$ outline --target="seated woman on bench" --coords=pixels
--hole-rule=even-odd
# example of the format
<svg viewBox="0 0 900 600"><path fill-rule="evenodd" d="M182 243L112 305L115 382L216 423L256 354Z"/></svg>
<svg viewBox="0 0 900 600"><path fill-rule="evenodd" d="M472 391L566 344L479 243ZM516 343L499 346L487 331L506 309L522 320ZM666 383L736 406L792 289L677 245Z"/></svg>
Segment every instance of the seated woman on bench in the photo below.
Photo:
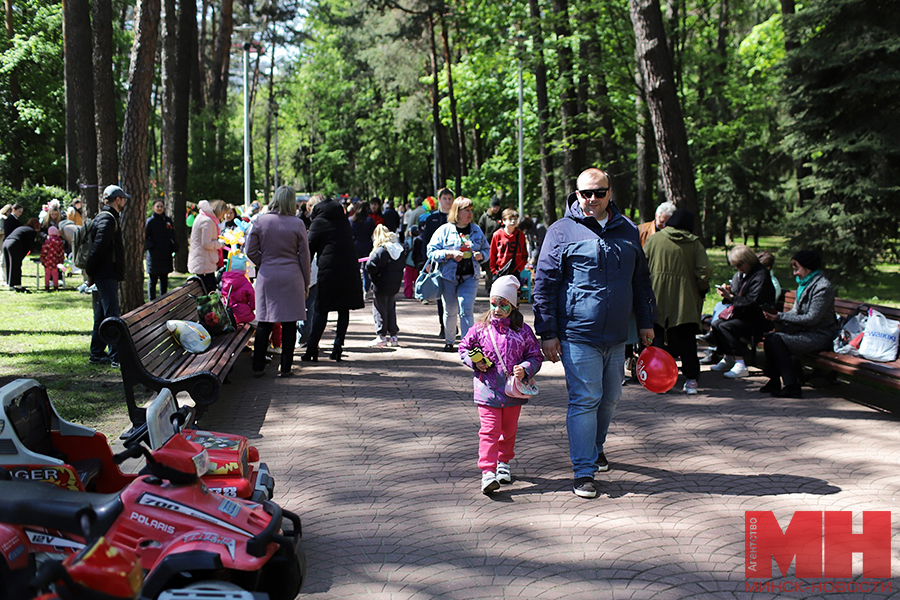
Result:
<svg viewBox="0 0 900 600"><path fill-rule="evenodd" d="M789 312L764 311L765 319L775 323L777 331L766 334L764 341L765 361L765 373L770 379L759 391L776 397L801 398L800 381L792 360L792 356L832 349L833 341L839 330L839 323L834 310L835 290L821 269L822 258L815 250L804 250L794 254L790 262L798 285L796 299Z"/></svg>

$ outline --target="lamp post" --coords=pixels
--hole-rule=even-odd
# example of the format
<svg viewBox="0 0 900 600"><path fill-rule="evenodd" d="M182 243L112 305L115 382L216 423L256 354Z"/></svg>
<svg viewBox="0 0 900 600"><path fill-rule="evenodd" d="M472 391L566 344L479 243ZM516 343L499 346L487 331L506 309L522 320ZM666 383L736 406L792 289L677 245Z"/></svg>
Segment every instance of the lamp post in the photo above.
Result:
<svg viewBox="0 0 900 600"><path fill-rule="evenodd" d="M520 33L516 35L516 47L518 62L518 213L520 218L524 217L524 136L523 113L523 59L525 36Z"/></svg>

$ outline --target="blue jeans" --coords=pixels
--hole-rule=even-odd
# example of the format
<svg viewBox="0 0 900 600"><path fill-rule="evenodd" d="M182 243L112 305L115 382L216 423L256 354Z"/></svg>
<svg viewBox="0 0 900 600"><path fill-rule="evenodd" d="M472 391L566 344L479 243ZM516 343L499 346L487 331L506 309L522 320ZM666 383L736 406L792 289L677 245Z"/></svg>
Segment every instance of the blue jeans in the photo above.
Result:
<svg viewBox="0 0 900 600"><path fill-rule="evenodd" d="M604 445L617 402L621 395L624 369L624 344L602 349L591 345L561 340L562 360L565 372L569 400L566 421L571 459L575 478L592 477L597 468L598 455L603 452Z"/></svg>
<svg viewBox="0 0 900 600"><path fill-rule="evenodd" d="M455 340L457 322L459 318L460 332L460 338L464 337L468 330L474 323L474 305L477 291L478 281L474 276L466 276L460 284L457 280L441 279L441 289L444 311L443 317L445 344L453 344Z"/></svg>
<svg viewBox="0 0 900 600"><path fill-rule="evenodd" d="M99 279L93 282L97 286L97 291L93 298L94 318L90 347L90 357L96 359L106 356L106 343L99 334L100 324L108 317L120 317L118 292L119 282L114 279ZM116 346L109 345L109 357L114 360L118 359Z"/></svg>

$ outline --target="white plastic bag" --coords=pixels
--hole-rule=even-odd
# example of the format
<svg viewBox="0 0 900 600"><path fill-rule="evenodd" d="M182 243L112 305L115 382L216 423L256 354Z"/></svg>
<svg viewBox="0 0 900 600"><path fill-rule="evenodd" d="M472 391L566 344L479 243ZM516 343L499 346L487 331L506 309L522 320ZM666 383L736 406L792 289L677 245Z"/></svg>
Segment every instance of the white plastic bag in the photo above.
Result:
<svg viewBox="0 0 900 600"><path fill-rule="evenodd" d="M898 352L898 339L900 339L900 323L888 319L882 314L876 310L870 309L862 342L859 351L860 356L869 360L880 362L890 362L896 360Z"/></svg>
<svg viewBox="0 0 900 600"><path fill-rule="evenodd" d="M198 323L179 320L168 320L166 324L167 329L171 332L176 341L188 352L196 354L202 353L209 348L211 341L210 335L204 327Z"/></svg>
<svg viewBox="0 0 900 600"><path fill-rule="evenodd" d="M867 316L858 314L854 314L846 320L837 336L833 342L833 349L835 353L855 356L859 356L859 347L861 340L855 339L864 332Z"/></svg>

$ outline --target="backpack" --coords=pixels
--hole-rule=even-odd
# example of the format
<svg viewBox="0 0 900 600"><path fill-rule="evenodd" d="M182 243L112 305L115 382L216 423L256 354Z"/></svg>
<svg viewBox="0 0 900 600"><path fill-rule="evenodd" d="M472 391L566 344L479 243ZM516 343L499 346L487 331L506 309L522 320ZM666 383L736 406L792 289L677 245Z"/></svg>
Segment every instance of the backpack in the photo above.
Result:
<svg viewBox="0 0 900 600"><path fill-rule="evenodd" d="M107 211L102 211L93 219L84 217L82 226L76 228L73 234L72 241L72 257L75 267L82 269L86 269L88 259L93 241L93 235L92 224L105 212L112 217L112 214ZM116 224L116 228L118 228L118 221L113 217Z"/></svg>

